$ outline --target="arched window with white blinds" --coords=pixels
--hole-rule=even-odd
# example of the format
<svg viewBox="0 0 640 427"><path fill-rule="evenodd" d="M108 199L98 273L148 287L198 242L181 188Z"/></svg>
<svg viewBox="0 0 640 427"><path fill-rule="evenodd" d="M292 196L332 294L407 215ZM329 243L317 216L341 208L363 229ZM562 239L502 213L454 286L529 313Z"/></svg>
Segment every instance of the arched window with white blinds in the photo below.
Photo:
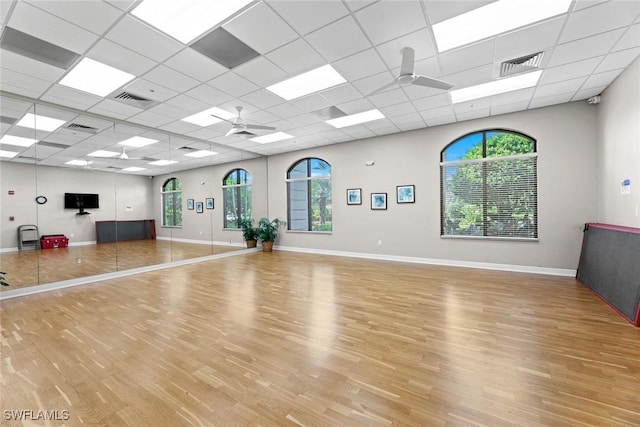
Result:
<svg viewBox="0 0 640 427"><path fill-rule="evenodd" d="M452 142L441 151L441 236L446 237L457 236L487 238L507 238L538 239L537 184L537 159L536 142L533 138L514 131L502 130L483 130L466 135Z"/></svg>

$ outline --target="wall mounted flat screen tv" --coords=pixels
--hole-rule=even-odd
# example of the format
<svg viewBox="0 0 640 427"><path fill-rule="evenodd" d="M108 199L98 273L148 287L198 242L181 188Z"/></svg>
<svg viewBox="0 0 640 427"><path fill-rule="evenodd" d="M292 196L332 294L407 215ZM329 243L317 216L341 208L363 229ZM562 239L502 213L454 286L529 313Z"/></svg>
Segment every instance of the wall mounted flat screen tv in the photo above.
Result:
<svg viewBox="0 0 640 427"><path fill-rule="evenodd" d="M64 206L65 209L79 209L79 214L89 214L83 210L85 209L99 209L99 194L75 193L65 193Z"/></svg>

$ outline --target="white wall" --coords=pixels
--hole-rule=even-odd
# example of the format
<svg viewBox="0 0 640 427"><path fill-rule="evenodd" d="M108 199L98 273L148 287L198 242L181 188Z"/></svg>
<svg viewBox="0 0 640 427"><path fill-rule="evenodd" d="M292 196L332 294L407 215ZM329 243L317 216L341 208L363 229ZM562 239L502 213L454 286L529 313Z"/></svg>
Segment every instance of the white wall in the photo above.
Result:
<svg viewBox="0 0 640 427"><path fill-rule="evenodd" d="M18 247L17 226L24 224L38 224L40 234L63 234L70 238L70 244L95 241L95 221L119 219L147 219L152 218L151 180L146 177L78 169L50 167L8 162L2 162L0 166L1 189L0 206L0 249L10 249ZM100 209L89 210L90 215L76 215L77 210L64 209L64 192L89 193L99 193ZM47 204L36 205L35 198L38 194L48 198ZM11 190L15 191L14 195L7 194ZM14 217L14 221L9 220L10 215Z"/></svg>
<svg viewBox="0 0 640 427"><path fill-rule="evenodd" d="M597 158L598 186L597 221L604 223L635 227L640 227L640 57L619 76L603 93L601 102L598 106L598 123ZM625 179L631 179L631 194L621 194L621 181Z"/></svg>
<svg viewBox="0 0 640 427"><path fill-rule="evenodd" d="M187 241L242 243L242 236L240 231L223 229L223 203L222 182L224 177L233 169L242 168L248 171L252 176L252 204L253 216L256 221L267 214L267 166L265 157L221 165L216 165L164 175L153 177L153 210L155 217L158 237L179 239ZM171 177L177 178L181 181L183 190L183 225L179 228L161 227L161 187ZM205 198L214 198L214 210L205 209L203 213L198 213L194 210L186 210L186 199L192 199L196 202L205 202Z"/></svg>
<svg viewBox="0 0 640 427"><path fill-rule="evenodd" d="M269 217L287 219L285 172L296 161L305 157L319 157L332 164L333 212L334 229L331 234L282 232L278 244L291 247L390 255L565 269L576 269L581 246L583 224L596 218L595 166L596 126L596 110L584 102L579 102L402 133L269 157ZM440 237L440 187L439 168L440 151L450 142L467 133L488 128L499 128L519 131L536 139L539 153L538 166L539 242L520 242L444 239ZM415 184L416 203L399 205L395 201L396 185ZM370 192L388 192L388 211L371 211L369 199ZM363 205L346 206L346 188L363 188ZM375 160L375 166L364 166L368 160Z"/></svg>

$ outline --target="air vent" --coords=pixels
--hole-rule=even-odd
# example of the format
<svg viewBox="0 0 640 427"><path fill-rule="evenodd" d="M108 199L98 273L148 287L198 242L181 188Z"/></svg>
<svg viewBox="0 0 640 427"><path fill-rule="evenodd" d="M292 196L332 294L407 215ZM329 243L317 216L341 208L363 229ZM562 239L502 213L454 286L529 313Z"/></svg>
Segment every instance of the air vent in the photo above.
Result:
<svg viewBox="0 0 640 427"><path fill-rule="evenodd" d="M42 160L37 158L29 156L18 156L14 159L19 159L25 161L29 161L36 162Z"/></svg>
<svg viewBox="0 0 640 427"><path fill-rule="evenodd" d="M69 129L73 131L78 131L92 134L96 134L98 133L98 129L94 127L84 125L76 123L71 123L71 124L64 126L64 128Z"/></svg>
<svg viewBox="0 0 640 427"><path fill-rule="evenodd" d="M142 97L129 92L123 91L118 91L113 95L109 97L109 98L127 105L143 109L147 109L160 103L159 102Z"/></svg>
<svg viewBox="0 0 640 427"><path fill-rule="evenodd" d="M6 27L0 39L0 46L4 49L35 60L49 64L62 69L69 69L79 56L78 54L66 49L9 27Z"/></svg>
<svg viewBox="0 0 640 427"><path fill-rule="evenodd" d="M544 52L540 52L528 55L510 60L502 62L500 69L500 76L504 77L537 69L540 67Z"/></svg>
<svg viewBox="0 0 640 427"><path fill-rule="evenodd" d="M242 137L247 137L245 138L256 136L256 134L249 132L245 130L237 132L236 131L233 135L241 136Z"/></svg>
<svg viewBox="0 0 640 427"><path fill-rule="evenodd" d="M198 149L192 147L184 146L183 147L179 147L178 150L191 151L198 151Z"/></svg>

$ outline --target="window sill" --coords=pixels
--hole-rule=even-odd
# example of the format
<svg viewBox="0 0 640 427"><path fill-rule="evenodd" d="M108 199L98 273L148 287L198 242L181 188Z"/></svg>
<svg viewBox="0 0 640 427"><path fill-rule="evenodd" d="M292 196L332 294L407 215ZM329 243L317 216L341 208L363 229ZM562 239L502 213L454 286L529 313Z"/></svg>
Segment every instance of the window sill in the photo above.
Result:
<svg viewBox="0 0 640 427"><path fill-rule="evenodd" d="M161 228L165 228L180 229L183 227L181 226L174 226L162 225Z"/></svg>
<svg viewBox="0 0 640 427"><path fill-rule="evenodd" d="M318 234L331 235L332 233L332 231L319 231L299 230L286 230L286 233L291 233L310 234Z"/></svg>
<svg viewBox="0 0 640 427"><path fill-rule="evenodd" d="M523 242L539 242L539 238L534 238L512 237L502 237L480 236L469 236L447 235L442 235L439 237L443 239L462 240L467 240L490 241L500 241Z"/></svg>

